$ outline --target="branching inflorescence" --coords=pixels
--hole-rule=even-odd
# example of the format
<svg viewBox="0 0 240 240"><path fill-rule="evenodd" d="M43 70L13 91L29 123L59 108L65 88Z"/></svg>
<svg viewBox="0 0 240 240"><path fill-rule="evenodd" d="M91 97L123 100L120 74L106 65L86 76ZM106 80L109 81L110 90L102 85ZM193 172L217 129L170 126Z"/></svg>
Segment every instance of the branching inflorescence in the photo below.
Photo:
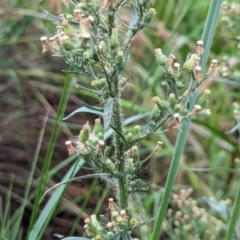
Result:
<svg viewBox="0 0 240 240"><path fill-rule="evenodd" d="M91 112L98 113L103 120L103 126L100 118L96 118L93 130L87 122L74 142L70 141L66 142L69 154L77 153L94 168L96 172L105 174L104 179L113 185L117 192L116 203L109 198L109 209L111 213L111 220L103 219L104 224L100 224L95 215L85 220L85 228L88 235L93 239L131 239L131 230L149 222L140 223L132 216L128 206L130 194L135 191L148 189L149 184L137 177L137 173L141 171L149 162L150 157L158 152L161 148L162 142L158 142L148 158L142 159L140 153L140 142L155 132L168 121L175 121L177 126L184 123L185 118L206 117L212 112L207 107L210 90L206 89L199 99L193 110L189 108L187 99L205 80L210 79L217 74L217 60L213 60L208 70L204 73L200 66L200 59L204 51L202 41L198 41L196 53L190 55L182 67L175 60L175 56L171 54L167 57L163 54L161 49L155 49L156 60L160 68L164 73L165 79L162 83L166 89L166 94L165 98L153 97L154 107L148 118L146 127L141 131L140 126L135 126L132 132L126 132L121 101L124 88L130 78L122 76L122 71L129 58L131 43L136 33L150 24L156 12L153 7L154 1L144 0L129 1L125 0L117 1L105 0L104 2L96 0L86 0L79 3L71 2L74 7L73 14L61 14L58 18L44 10L45 14L57 25L56 35L50 38L41 37L43 52L50 51L56 56L61 57L74 68L73 73L85 75L91 79L91 86L88 90L98 95L100 100L100 107L83 106ZM131 8L131 22L125 33L120 34L120 30L124 24L117 18L116 14L127 9ZM104 133L110 126L113 131L113 145L114 151L110 151L110 147L106 146Z"/></svg>

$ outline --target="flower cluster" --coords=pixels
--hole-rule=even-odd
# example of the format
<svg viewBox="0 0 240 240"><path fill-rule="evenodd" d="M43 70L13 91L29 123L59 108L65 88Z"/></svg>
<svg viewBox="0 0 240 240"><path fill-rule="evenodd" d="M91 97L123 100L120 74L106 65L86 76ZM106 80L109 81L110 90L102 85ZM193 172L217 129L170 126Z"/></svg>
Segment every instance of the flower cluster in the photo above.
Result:
<svg viewBox="0 0 240 240"><path fill-rule="evenodd" d="M109 209L111 212L111 221L108 221L105 217L101 216L102 224L97 220L96 215L91 215L91 217L86 219L85 220L85 224L84 228L85 228L88 235L88 236L92 237L93 240L106 240L115 239L121 235L122 233L123 235L122 236L131 229L133 229L139 226L139 222L134 218L129 218L129 217L126 212L126 210L119 210L118 206L117 205L111 197L109 200ZM139 240L136 238L132 239L135 240Z"/></svg>
<svg viewBox="0 0 240 240"><path fill-rule="evenodd" d="M218 60L212 60L211 64L206 72L203 72L200 66L200 61L204 51L203 45L203 41L199 40L197 43L196 53L190 55L187 59L182 68L181 68L179 63L175 62L175 56L171 54L168 57L163 54L160 48L155 50L156 61L163 71L164 71L166 80L162 83L166 86L168 94L167 93L166 99L162 99L156 96L152 99L155 104L151 115L149 119L150 129L154 129L158 128L159 122L166 119L171 118L175 121L178 127L186 117L194 117L201 118L209 116L211 112L207 107L210 90L206 89L197 101L197 103L191 111L186 104L186 97L190 95L206 80L210 80L217 75L218 69ZM186 91L181 92L184 87L186 83L190 83L189 84ZM189 74L193 81L187 81L184 79L189 78Z"/></svg>
<svg viewBox="0 0 240 240"><path fill-rule="evenodd" d="M219 219L213 216L204 209L206 208L199 207L198 203L190 197L190 196L193 191L190 187L190 189L182 189L179 194L173 194L172 197L171 206L167 212L166 219L163 225L164 232L168 233L169 239L175 239L174 236L177 236L178 239L190 239L188 238L197 239L209 239L214 240L223 238L224 235L225 223L223 219ZM227 200L224 205L228 203Z"/></svg>
<svg viewBox="0 0 240 240"><path fill-rule="evenodd" d="M239 16L240 10L240 4L235 2L225 1L224 1L221 8L222 15L221 19L222 23L226 26L226 29L224 29L224 38L226 34L226 31L231 31L231 39L225 39L226 42L227 40L227 45L235 49L240 49L240 34L239 36L240 28L240 20ZM235 50L233 54L225 54L222 58L222 63L220 67L220 72L223 77L229 77L230 79L238 81L240 74L240 72L237 66L239 66L240 61L239 60L239 51ZM228 50L224 52L233 52L232 50Z"/></svg>

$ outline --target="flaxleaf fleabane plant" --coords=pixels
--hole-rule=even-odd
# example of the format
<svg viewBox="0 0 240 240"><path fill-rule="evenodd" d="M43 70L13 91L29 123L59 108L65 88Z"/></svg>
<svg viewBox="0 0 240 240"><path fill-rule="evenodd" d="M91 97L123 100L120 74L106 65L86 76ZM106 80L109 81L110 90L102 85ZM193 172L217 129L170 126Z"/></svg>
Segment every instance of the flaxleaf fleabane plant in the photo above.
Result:
<svg viewBox="0 0 240 240"><path fill-rule="evenodd" d="M137 239L132 237L133 228L139 228L154 219L150 219L143 222L136 219L132 214L129 204L131 193L140 190L147 190L150 183L138 177L138 173L142 171L149 162L152 156L158 153L162 146L162 142L158 142L150 155L142 159L140 142L145 139L163 127L168 128L165 123L174 122L177 129L188 118L201 118L209 116L211 112L207 107L210 91L206 90L199 98L193 110L189 110L186 99L195 92L204 81L209 80L217 74L217 60L213 60L208 70L204 73L200 66L200 61L204 51L202 40L198 41L195 53L189 55L182 67L177 63L174 55L165 56L160 48L156 49L154 53L160 70L164 72L165 79L161 82L165 89L165 96L154 96L152 100L155 104L148 118L144 129L137 125L129 132L125 129L122 102L122 94L130 78L123 70L129 59L131 43L136 33L149 25L157 12L153 7L154 1L144 0L128 1L124 0L118 1L105 0L104 2L96 0L88 0L81 2L70 1L74 9L71 14L65 13L57 17L43 10L48 17L56 24L56 35L49 38L41 37L43 52L51 51L53 55L63 58L67 64L72 66L71 73L83 75L89 78L89 88L82 88L98 95L99 99L99 107L86 105L73 112L70 116L79 112L89 112L99 115L94 126L90 126L89 122L86 123L74 141L66 141L69 154L79 154L97 173L85 177L98 176L112 185L116 193L115 200L110 197L109 202L110 219L93 215L85 220L85 230L90 239L106 240L115 239L121 240L126 239ZM119 19L119 13L124 14L127 8L131 8L131 22L129 27ZM113 130L112 139L113 150L105 142L105 131L110 128Z"/></svg>

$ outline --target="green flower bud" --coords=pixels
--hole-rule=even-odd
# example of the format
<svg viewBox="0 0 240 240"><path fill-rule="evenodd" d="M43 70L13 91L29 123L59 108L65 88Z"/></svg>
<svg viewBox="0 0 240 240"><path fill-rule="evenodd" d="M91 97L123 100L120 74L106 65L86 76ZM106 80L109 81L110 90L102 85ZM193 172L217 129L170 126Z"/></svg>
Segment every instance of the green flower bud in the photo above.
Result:
<svg viewBox="0 0 240 240"><path fill-rule="evenodd" d="M72 21L73 20L73 16L69 14L66 15L67 20Z"/></svg>
<svg viewBox="0 0 240 240"><path fill-rule="evenodd" d="M175 94L171 93L169 95L169 103L172 109L174 109L174 108L177 103L176 97Z"/></svg>
<svg viewBox="0 0 240 240"><path fill-rule="evenodd" d="M186 61L183 66L183 70L184 69L187 71L192 71L194 66L195 58L197 55L195 54L191 54L190 56Z"/></svg>
<svg viewBox="0 0 240 240"><path fill-rule="evenodd" d="M186 109L185 108L182 112L182 116L187 116L188 114L188 110Z"/></svg>
<svg viewBox="0 0 240 240"><path fill-rule="evenodd" d="M104 139L104 134L102 132L98 132L97 137L102 140Z"/></svg>
<svg viewBox="0 0 240 240"><path fill-rule="evenodd" d="M68 20L64 19L61 21L61 25L63 26L65 34L70 37L71 37L75 35L75 30L69 25Z"/></svg>
<svg viewBox="0 0 240 240"><path fill-rule="evenodd" d="M153 96L153 100L152 98L153 102L155 102L157 104L158 108L162 111L164 111L168 109L168 103L165 101L160 99L159 97L155 96L154 98Z"/></svg>
<svg viewBox="0 0 240 240"><path fill-rule="evenodd" d="M133 158L130 158L128 159L127 170L130 174L131 173L135 170L134 163L134 162Z"/></svg>
<svg viewBox="0 0 240 240"><path fill-rule="evenodd" d="M178 113L182 110L182 106L180 104L176 104L174 108L174 113Z"/></svg>
<svg viewBox="0 0 240 240"><path fill-rule="evenodd" d="M86 60L92 57L94 53L92 49L89 49L83 52L83 58Z"/></svg>
<svg viewBox="0 0 240 240"><path fill-rule="evenodd" d="M157 63L161 66L165 66L167 60L167 56L163 55L162 51L159 47L158 49L155 49L155 55Z"/></svg>
<svg viewBox="0 0 240 240"><path fill-rule="evenodd" d="M87 218L88 219L84 219L86 220L84 221L87 226L87 229L88 233L92 234L90 235L95 235L97 233L97 229L92 223L91 219Z"/></svg>
<svg viewBox="0 0 240 240"><path fill-rule="evenodd" d="M133 162L136 163L137 168L138 166L140 161L139 157L139 153L138 148L137 146L134 146L131 148L132 154L128 154L132 157L130 158L133 158Z"/></svg>
<svg viewBox="0 0 240 240"><path fill-rule="evenodd" d="M111 214L111 220L114 222L116 222L117 218L119 215L117 211L112 211Z"/></svg>
<svg viewBox="0 0 240 240"><path fill-rule="evenodd" d="M143 19L143 27L148 26L146 25L150 24L157 12L156 11L154 8L150 8L148 12L146 14Z"/></svg>
<svg viewBox="0 0 240 240"><path fill-rule="evenodd" d="M91 220L93 226L97 228L100 227L100 224L97 219L95 214L94 214L90 216Z"/></svg>
<svg viewBox="0 0 240 240"><path fill-rule="evenodd" d="M204 109L200 111L199 112L197 115L198 118L203 118L207 117L211 114L211 110L208 109Z"/></svg>
<svg viewBox="0 0 240 240"><path fill-rule="evenodd" d="M134 134L133 132L134 139L142 138L141 137L141 129L139 125L135 126L134 127Z"/></svg>
<svg viewBox="0 0 240 240"><path fill-rule="evenodd" d="M152 111L152 113L150 119L154 121L157 120L158 116L159 118L160 112L160 111L157 105L155 105Z"/></svg>
<svg viewBox="0 0 240 240"><path fill-rule="evenodd" d="M123 63L123 59L124 53L123 51L118 51L117 54L117 62L119 65Z"/></svg>
<svg viewBox="0 0 240 240"><path fill-rule="evenodd" d="M130 219L130 224L131 228L134 228L138 226L139 224L139 223L135 218L131 218L133 219Z"/></svg>
<svg viewBox="0 0 240 240"><path fill-rule="evenodd" d="M133 141L133 137L132 133L128 133L126 137L126 139L127 143L131 143Z"/></svg>
<svg viewBox="0 0 240 240"><path fill-rule="evenodd" d="M114 234L113 232L107 232L107 236L111 238L115 235Z"/></svg>
<svg viewBox="0 0 240 240"><path fill-rule="evenodd" d="M102 239L101 235L96 235L95 240L102 240Z"/></svg>
<svg viewBox="0 0 240 240"><path fill-rule="evenodd" d="M74 48L74 47L69 37L68 36L65 36L61 37L61 44L64 48L65 50L70 51Z"/></svg>
<svg viewBox="0 0 240 240"><path fill-rule="evenodd" d="M111 48L115 48L118 47L119 43L118 31L115 27L113 30L112 28L112 34L110 40L110 46Z"/></svg>
<svg viewBox="0 0 240 240"><path fill-rule="evenodd" d="M111 172L115 174L116 172L116 167L114 163L109 159L106 159L105 163Z"/></svg>
<svg viewBox="0 0 240 240"><path fill-rule="evenodd" d="M98 136L98 133L103 133L104 131L104 129L101 123L101 119L100 118L96 118L98 119L95 119L95 123L93 131L94 134Z"/></svg>
<svg viewBox="0 0 240 240"><path fill-rule="evenodd" d="M208 97L210 94L211 93L209 89L206 89L203 93L199 98L197 102L197 104L201 106L202 108L206 108L208 104L209 100L209 97Z"/></svg>
<svg viewBox="0 0 240 240"><path fill-rule="evenodd" d="M88 125L88 121L83 127L83 128L80 133L79 138L79 139L82 143L86 143L87 142L89 138L90 132L91 129L89 123Z"/></svg>
<svg viewBox="0 0 240 240"><path fill-rule="evenodd" d="M94 80L91 82L91 86L95 87L99 89L101 89L105 86L107 82L106 78L100 78L102 79Z"/></svg>

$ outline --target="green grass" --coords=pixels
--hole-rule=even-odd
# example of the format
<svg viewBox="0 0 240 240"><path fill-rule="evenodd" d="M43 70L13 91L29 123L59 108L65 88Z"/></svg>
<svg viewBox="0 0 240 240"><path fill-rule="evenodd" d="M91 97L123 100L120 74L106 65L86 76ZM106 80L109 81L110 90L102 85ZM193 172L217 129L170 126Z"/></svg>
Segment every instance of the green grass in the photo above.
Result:
<svg viewBox="0 0 240 240"><path fill-rule="evenodd" d="M80 170L81 166L72 157L68 159L64 141L79 133L81 126L88 118L93 121L92 116L78 115L64 123L60 123L61 118L80 106L80 98L97 103L97 98L85 91L74 88L75 81L86 86L90 84L78 76L74 76L67 92L71 91L68 105L67 103L68 93L62 92L63 86L67 82L65 74L60 71L67 68L62 62L50 56L41 54L40 35L51 35L43 26L42 19L32 16L38 13L40 2L29 1L22 6L20 1L13 1L11 7L17 11L15 15L4 16L4 22L0 34L0 48L1 64L0 71L1 115L2 123L0 129L2 159L4 164L0 171L0 186L9 188L8 193L0 192L3 196L3 209L0 230L2 239L25 239L27 235L33 239L51 239L48 230L52 230L57 222L56 217L66 217L70 226L64 227L63 234L83 236L83 218L94 212L104 215L107 211L106 200L111 194L108 187L105 188L95 180L87 186L86 193L74 198L63 186L47 196L45 201L39 206L38 202L46 189L70 176ZM236 135L226 133L236 124L232 112L232 103L236 101L240 102L239 85L214 81L208 83L211 91L210 106L212 113L207 120L196 120L185 137L183 128L180 132L176 129L165 135L159 134L150 138L143 142L143 153L148 154L158 140L165 142L163 148L145 174L146 180L155 180L152 188L148 193L140 192L133 198L140 204L143 200L143 207L135 209L139 220L143 221L157 215L170 165L172 156L177 150L176 138L183 140L186 137L185 153L178 152L178 158L183 157L185 161L181 160L176 182L174 182L178 165L176 163L171 185L167 198L180 189L190 187L194 189L193 197L197 200L207 197L214 197L217 202L230 198L233 203L229 207L229 216L223 221L229 225L229 230L225 229L223 236L227 235L226 240L232 239L235 224L239 219L238 212L239 206L234 202L239 203L238 179L239 175L238 171L239 165L233 160L240 156L239 144ZM123 104L126 117L151 111L151 98L156 95L164 98L164 89L161 84L162 78L154 60L154 48L162 47L166 53L175 53L179 62L183 63L188 52L193 52L196 40L200 39L206 19L209 1L161 1L156 1L157 15L152 25L139 35L140 39L136 48L139 52L130 59L125 71L133 74L130 81L134 86L127 86ZM236 44L226 41L226 35L233 37L230 31L218 23L211 49L206 49L211 59L216 58L221 64L221 59L225 52L236 53ZM150 223L143 231L142 239L150 239L153 223ZM215 217L219 215L207 205L202 203ZM167 206L167 200L161 214L162 223ZM60 97L66 102L58 108ZM79 212L71 213L71 206L75 207ZM137 121L143 126L145 117ZM16 202L14 193L20 196L20 200ZM154 239L158 239L159 232L154 232ZM51 11L50 7L45 3L43 7ZM160 31L160 23L164 28ZM212 41L206 39L205 44ZM166 34L166 39L160 34ZM224 80L232 81L230 77ZM16 170L20 166L21 172ZM63 206L61 199L65 200ZM162 224L158 222L157 228ZM77 188L81 188L76 182Z"/></svg>

